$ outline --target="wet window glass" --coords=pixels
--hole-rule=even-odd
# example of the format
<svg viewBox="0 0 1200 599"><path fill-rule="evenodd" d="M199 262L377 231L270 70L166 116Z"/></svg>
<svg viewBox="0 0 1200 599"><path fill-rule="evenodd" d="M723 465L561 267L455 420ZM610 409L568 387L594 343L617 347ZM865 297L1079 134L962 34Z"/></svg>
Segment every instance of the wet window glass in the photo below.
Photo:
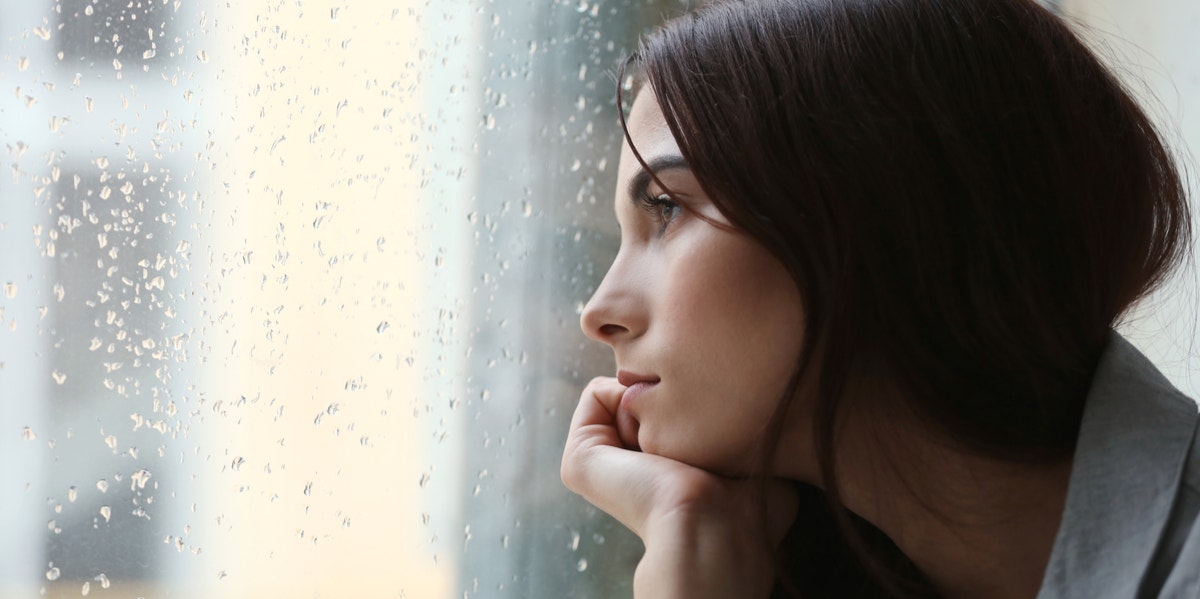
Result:
<svg viewBox="0 0 1200 599"><path fill-rule="evenodd" d="M475 597L626 597L642 546L635 537L561 486L557 467L571 412L586 380L614 369L608 349L584 339L578 315L615 255L619 237L611 208L619 146L612 72L641 32L695 4L676 0L205 2L174 0L26 0L0 5L0 422L0 597L205 597L300 596ZM1193 37L1154 52L1195 72ZM1061 10L1112 16L1101 4L1063 0ZM1185 22L1167 11L1196 13L1194 5L1162 1L1162 23ZM1182 94L1196 98L1195 80L1174 75Z"/></svg>

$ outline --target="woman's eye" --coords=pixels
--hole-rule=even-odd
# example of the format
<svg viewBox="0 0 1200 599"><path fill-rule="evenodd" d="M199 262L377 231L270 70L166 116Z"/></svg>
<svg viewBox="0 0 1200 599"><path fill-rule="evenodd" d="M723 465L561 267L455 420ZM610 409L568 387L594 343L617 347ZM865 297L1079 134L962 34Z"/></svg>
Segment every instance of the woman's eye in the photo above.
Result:
<svg viewBox="0 0 1200 599"><path fill-rule="evenodd" d="M653 196L647 195L642 198L643 207L647 210L659 225L660 227L659 233L661 234L671 222L675 220L682 212L682 207L668 196L664 194L659 196Z"/></svg>

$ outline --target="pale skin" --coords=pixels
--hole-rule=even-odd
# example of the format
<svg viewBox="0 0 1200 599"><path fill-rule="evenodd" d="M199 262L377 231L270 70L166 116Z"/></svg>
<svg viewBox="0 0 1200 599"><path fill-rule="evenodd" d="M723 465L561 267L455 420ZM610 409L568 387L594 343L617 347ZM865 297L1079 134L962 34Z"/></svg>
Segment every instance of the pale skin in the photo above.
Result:
<svg viewBox="0 0 1200 599"><path fill-rule="evenodd" d="M804 320L800 294L783 266L751 237L729 228L683 161L652 93L648 88L637 96L627 122L634 145L679 203L646 176L627 143L622 149L614 211L622 232L620 253L581 316L584 333L613 348L620 377L597 377L582 392L563 455L562 476L566 486L623 523L641 538L647 548L633 578L636 598L767 597L774 581L772 553L797 515L791 480L820 486L809 407L802 397L793 403L764 485L744 478L756 467L757 444L800 354ZM1049 558L1065 500L1071 461L1034 468L989 460L954 449L914 419L888 412L889 427L872 427L884 415L861 409L845 419L837 451L838 473L844 505L885 532L946 597L1035 597ZM905 460L894 464L881 462L882 447L903 448Z"/></svg>

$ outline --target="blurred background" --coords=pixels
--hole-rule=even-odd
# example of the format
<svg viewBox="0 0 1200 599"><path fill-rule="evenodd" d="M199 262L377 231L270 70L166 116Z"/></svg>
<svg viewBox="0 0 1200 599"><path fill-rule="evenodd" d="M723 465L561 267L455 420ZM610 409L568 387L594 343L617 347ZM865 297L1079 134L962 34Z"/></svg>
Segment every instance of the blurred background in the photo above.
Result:
<svg viewBox="0 0 1200 599"><path fill-rule="evenodd" d="M615 254L618 239L611 204L619 144L611 71L641 33L693 4L676 0L472 0L351 2L347 0L4 0L0 5L0 580L0 597L626 597L641 543L560 485L557 466L571 411L586 379L613 371L610 353L581 336L577 316ZM1182 156L1200 145L1200 5L1191 0L1065 0L1048 4L1078 24L1146 101ZM1194 268L1149 302L1122 328L1186 390L1196 396Z"/></svg>

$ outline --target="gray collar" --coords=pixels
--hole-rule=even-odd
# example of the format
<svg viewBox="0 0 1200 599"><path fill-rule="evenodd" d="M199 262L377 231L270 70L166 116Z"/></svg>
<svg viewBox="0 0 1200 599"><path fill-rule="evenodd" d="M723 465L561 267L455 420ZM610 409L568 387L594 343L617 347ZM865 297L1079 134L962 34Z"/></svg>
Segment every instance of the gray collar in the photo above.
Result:
<svg viewBox="0 0 1200 599"><path fill-rule="evenodd" d="M1101 357L1089 392L1074 457L1064 513L1038 599L1073 597L1135 597L1172 509L1197 422L1197 405L1172 386L1145 356L1119 335L1111 332L1106 352Z"/></svg>

